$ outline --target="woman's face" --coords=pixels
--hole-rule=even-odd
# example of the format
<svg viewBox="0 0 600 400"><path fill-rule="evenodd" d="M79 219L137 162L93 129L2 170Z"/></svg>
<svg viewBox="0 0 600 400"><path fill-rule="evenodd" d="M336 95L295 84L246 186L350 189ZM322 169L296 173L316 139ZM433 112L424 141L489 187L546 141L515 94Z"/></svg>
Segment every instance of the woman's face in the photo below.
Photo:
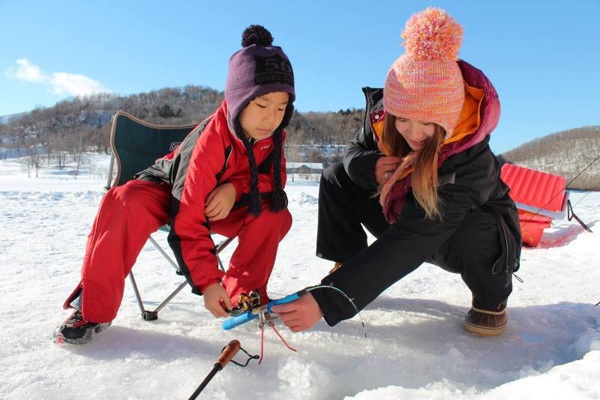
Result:
<svg viewBox="0 0 600 400"><path fill-rule="evenodd" d="M400 117L396 117L395 124L396 129L405 139L412 150L417 151L421 150L427 142L435 133L435 123L426 122Z"/></svg>
<svg viewBox="0 0 600 400"><path fill-rule="evenodd" d="M271 92L255 98L241 111L239 118L240 125L246 136L255 140L260 140L270 137L279 126L284 118L290 95L286 92Z"/></svg>

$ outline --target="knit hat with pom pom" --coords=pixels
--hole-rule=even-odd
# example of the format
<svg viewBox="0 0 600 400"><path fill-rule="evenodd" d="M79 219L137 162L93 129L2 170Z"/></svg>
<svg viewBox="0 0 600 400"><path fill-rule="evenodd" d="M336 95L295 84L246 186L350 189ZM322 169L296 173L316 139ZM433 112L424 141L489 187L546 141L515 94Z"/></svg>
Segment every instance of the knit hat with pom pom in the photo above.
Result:
<svg viewBox="0 0 600 400"><path fill-rule="evenodd" d="M385 110L395 116L435 123L443 127L448 138L452 135L463 106L465 95L463 79L456 59L462 42L463 29L461 25L444 10L430 7L410 17L402 34L406 51L393 64L388 72L385 84L383 102Z"/></svg>
<svg viewBox="0 0 600 400"><path fill-rule="evenodd" d="M225 99L227 103L229 112L228 120L230 127L235 127L237 119L240 113L253 98L272 92L287 92L290 96L289 103L290 107L295 99L294 78L291 64L287 56L280 47L272 45L273 37L267 29L259 25L252 25L245 29L242 35L242 49L232 55L229 62L229 68L225 90ZM235 132L239 136L241 132Z"/></svg>
<svg viewBox="0 0 600 400"><path fill-rule="evenodd" d="M254 155L252 141L246 137L239 122L239 117L242 110L255 98L271 92L286 92L290 95L284 117L280 125L273 134L274 147L273 152L273 162L274 190L271 197L270 209L276 212L285 209L288 203L287 197L284 191L280 166L283 149L283 130L289 123L294 111L293 103L295 99L294 78L292 67L287 56L280 47L272 45L273 37L267 29L259 25L252 25L245 29L242 35L242 49L232 55L229 62L229 68L225 90L225 99L228 110L228 124L237 137L241 139L244 144L249 161L250 173L249 213L254 216L260 215L262 208L262 198L258 188L258 171Z"/></svg>

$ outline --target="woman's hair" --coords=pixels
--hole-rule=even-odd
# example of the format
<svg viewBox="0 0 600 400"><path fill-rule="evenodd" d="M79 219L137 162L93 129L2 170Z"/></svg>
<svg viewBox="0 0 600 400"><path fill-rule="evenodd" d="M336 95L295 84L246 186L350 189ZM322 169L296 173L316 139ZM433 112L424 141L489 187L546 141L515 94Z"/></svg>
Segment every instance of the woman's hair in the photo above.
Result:
<svg viewBox="0 0 600 400"><path fill-rule="evenodd" d="M412 163L413 170L412 175L412 182L413 194L417 202L424 210L428 219L441 219L441 214L439 209L438 186L438 151L445 135L444 129L440 125L435 124L434 135L428 140L423 149L415 153ZM384 127L381 140L383 149L388 155L403 158L413 151L405 139L396 128L396 116L387 113L385 119Z"/></svg>

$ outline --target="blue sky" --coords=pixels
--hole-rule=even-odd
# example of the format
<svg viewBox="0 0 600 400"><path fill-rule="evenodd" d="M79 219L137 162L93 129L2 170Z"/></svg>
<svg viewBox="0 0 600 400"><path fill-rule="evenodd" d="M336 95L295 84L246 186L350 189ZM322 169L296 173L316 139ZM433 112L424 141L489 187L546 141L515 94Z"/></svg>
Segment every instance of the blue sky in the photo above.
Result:
<svg viewBox="0 0 600 400"><path fill-rule="evenodd" d="M272 32L276 45L282 46L292 61L296 78L297 95L296 108L300 111L334 111L365 106L361 86L382 86L389 67L403 51L400 35L408 16L431 5L444 8L464 26L464 40L459 56L486 72L498 90L502 106L501 122L492 136L492 147L498 154L536 138L567 129L600 124L600 0L550 1L505 0L421 1L332 1L317 0L295 1L238 0L136 1L44 1L0 0L0 116L27 111L39 106L46 107L73 96L95 91L107 91L123 95L192 84L224 90L229 56L239 49L241 32L249 24L262 24Z"/></svg>

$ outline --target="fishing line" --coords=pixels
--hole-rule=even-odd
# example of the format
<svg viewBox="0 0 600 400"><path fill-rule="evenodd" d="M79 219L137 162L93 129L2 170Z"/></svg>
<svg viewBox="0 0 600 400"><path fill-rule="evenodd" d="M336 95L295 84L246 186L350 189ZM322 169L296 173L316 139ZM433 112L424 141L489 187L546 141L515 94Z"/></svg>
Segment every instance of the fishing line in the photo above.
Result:
<svg viewBox="0 0 600 400"><path fill-rule="evenodd" d="M363 333L365 337L366 339L367 337L366 328L364 322L360 313L356 305L352 299L344 292L340 289L334 286L330 285L316 285L318 286L313 286L305 289L306 293L312 291L316 289L331 289L339 293L340 294L352 305L356 312L359 317L363 329Z"/></svg>

